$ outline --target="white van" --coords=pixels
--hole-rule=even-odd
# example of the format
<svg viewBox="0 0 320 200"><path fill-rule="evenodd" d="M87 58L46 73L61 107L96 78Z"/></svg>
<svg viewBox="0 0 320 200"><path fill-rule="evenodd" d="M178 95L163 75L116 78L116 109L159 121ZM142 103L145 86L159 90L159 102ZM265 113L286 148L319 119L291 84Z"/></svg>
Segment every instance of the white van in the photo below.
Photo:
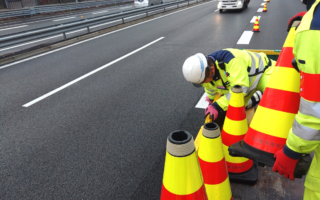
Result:
<svg viewBox="0 0 320 200"><path fill-rule="evenodd" d="M134 4L136 8L138 8L150 6L160 4L164 3L163 2L163 0L134 0Z"/></svg>
<svg viewBox="0 0 320 200"><path fill-rule="evenodd" d="M218 6L217 7L221 13L223 10L227 10L234 9L243 10L248 7L248 3L249 5L250 0L219 0Z"/></svg>

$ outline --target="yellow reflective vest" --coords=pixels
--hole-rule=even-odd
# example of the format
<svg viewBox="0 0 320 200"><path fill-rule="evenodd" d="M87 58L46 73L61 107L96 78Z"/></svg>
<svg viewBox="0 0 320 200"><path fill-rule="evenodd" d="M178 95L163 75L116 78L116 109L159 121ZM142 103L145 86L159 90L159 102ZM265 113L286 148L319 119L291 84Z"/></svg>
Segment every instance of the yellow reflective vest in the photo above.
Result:
<svg viewBox="0 0 320 200"><path fill-rule="evenodd" d="M248 97L254 93L262 75L268 68L272 66L271 60L263 53L257 53L244 50L234 49L229 48L227 49L219 50L207 56L212 57L215 61L216 68L216 72L212 82L208 83L203 83L202 85L205 89L205 91L210 99L213 100L218 92L219 93L225 95L216 101L216 102L222 110L226 111L228 107L231 94L231 88L236 85L242 86L243 91L245 98L246 104L249 99Z"/></svg>
<svg viewBox="0 0 320 200"><path fill-rule="evenodd" d="M312 7L310 9L304 16L295 34L293 50L293 53L297 62L301 77L300 83L300 97L301 95L299 111L295 118L294 122L287 139L286 146L295 153L301 153L299 154L315 152L310 168L305 181L305 187L313 191L320 193L320 0L316 0Z"/></svg>

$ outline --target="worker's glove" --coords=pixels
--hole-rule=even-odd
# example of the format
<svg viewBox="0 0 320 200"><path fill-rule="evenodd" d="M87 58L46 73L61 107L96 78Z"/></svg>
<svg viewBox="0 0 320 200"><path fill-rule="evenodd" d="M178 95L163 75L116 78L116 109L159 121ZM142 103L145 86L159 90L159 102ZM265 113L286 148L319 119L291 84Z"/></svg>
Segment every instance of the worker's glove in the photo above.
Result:
<svg viewBox="0 0 320 200"><path fill-rule="evenodd" d="M299 159L302 155L293 151L286 146L281 150L277 151L274 156L276 159L276 160L273 166L273 171L276 172L278 171L280 175L284 175L284 177L289 178L293 181L294 179L294 174L295 168ZM288 156L290 153L290 157Z"/></svg>
<svg viewBox="0 0 320 200"><path fill-rule="evenodd" d="M215 103L209 104L209 105L205 110L205 118L207 115L211 115L210 116L211 119L213 116L213 120L216 120L218 116L219 111L221 111L222 110L220 106L219 106L216 101Z"/></svg>
<svg viewBox="0 0 320 200"><path fill-rule="evenodd" d="M255 105L258 105L262 98L263 93L261 92L263 91L258 90L258 92L257 90L249 100L247 104L247 108L246 106L247 109L257 106Z"/></svg>
<svg viewBox="0 0 320 200"><path fill-rule="evenodd" d="M209 97L207 95L205 100L210 104L208 105L212 104L213 101L209 99Z"/></svg>
<svg viewBox="0 0 320 200"><path fill-rule="evenodd" d="M301 12L299 13L293 17L289 20L288 25L287 31L289 32L294 21L301 21L303 16L304 16L306 12Z"/></svg>

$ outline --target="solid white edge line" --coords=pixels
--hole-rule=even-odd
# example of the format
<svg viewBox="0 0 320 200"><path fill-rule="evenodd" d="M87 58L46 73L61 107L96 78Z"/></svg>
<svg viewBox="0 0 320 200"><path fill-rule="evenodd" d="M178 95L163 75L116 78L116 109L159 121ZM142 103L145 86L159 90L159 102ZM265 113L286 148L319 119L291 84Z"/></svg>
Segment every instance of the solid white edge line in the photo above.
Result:
<svg viewBox="0 0 320 200"><path fill-rule="evenodd" d="M165 38L163 37L162 37L155 40L131 52L117 59L90 72L68 83L46 94L41 96L34 100L30 101L30 102L23 105L23 107L28 107L58 92L79 81L91 75L96 73L96 72L100 71L105 68L135 53Z"/></svg>
<svg viewBox="0 0 320 200"><path fill-rule="evenodd" d="M77 18L75 17L67 17L69 18L64 18L53 20L51 21L60 21L70 19Z"/></svg>
<svg viewBox="0 0 320 200"><path fill-rule="evenodd" d="M244 31L240 38L239 39L237 43L238 44L249 44L251 39L254 32L252 31Z"/></svg>
<svg viewBox="0 0 320 200"><path fill-rule="evenodd" d="M42 41L47 40L54 38L64 36L61 34L54 36L38 40L26 43L20 44L21 45L11 46L7 48L0 49L0 52L3 51L14 48L24 46L30 44L31 44Z"/></svg>
<svg viewBox="0 0 320 200"><path fill-rule="evenodd" d="M8 30L18 28L25 27L29 25L23 25L21 26L13 27L2 29L0 29L0 31Z"/></svg>
<svg viewBox="0 0 320 200"><path fill-rule="evenodd" d="M120 29L114 31L101 35L85 40L67 46L57 49L44 53L34 56L28 58L15 62L0 67L0 69L3 69L11 66L17 64L34 59L42 56L46 55L62 50L87 42L98 38L103 37L110 34L130 28L136 26L149 22L155 20L168 16L184 11L190 9L200 6L204 5L205 4L211 3L213 2L209 2L199 5L195 6L181 10L165 15L155 18L149 20L133 25Z"/></svg>
<svg viewBox="0 0 320 200"><path fill-rule="evenodd" d="M200 108L204 109L210 104L204 99L207 97L207 93L205 91L204 93L196 105L195 108Z"/></svg>

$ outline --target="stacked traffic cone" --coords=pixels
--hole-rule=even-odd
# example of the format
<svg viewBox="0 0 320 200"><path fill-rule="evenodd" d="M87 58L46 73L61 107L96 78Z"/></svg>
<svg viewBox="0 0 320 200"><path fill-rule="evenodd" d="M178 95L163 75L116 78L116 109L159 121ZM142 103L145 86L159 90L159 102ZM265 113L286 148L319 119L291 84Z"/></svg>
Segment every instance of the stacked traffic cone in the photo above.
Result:
<svg viewBox="0 0 320 200"><path fill-rule="evenodd" d="M173 132L169 134L167 141L167 148L166 155L163 178L163 182L161 194L161 200L176 200L180 199L197 200L208 200L206 193L201 171L195 149L193 137L190 133L186 131L179 130Z"/></svg>
<svg viewBox="0 0 320 200"><path fill-rule="evenodd" d="M263 12L267 12L267 3L265 3L263 10Z"/></svg>
<svg viewBox="0 0 320 200"><path fill-rule="evenodd" d="M260 32L259 27L259 17L257 16L254 24L253 31L254 32Z"/></svg>
<svg viewBox="0 0 320 200"><path fill-rule="evenodd" d="M293 67L291 63L294 56L292 52L295 30L296 27L292 27L290 30L279 56L278 60L263 95L252 121L243 141L230 146L229 151L232 156L244 156L257 161L263 165L273 166L274 162L274 153L283 148L286 143L289 131L292 126L295 116L298 112L300 100L299 88L300 86L300 77L298 72Z"/></svg>
<svg viewBox="0 0 320 200"><path fill-rule="evenodd" d="M199 163L201 168L206 190L209 200L213 200L217 199L222 200L228 200L232 199L231 189L224 155L222 145L219 126L215 122L205 123L201 136L202 137L201 144L198 151Z"/></svg>
<svg viewBox="0 0 320 200"><path fill-rule="evenodd" d="M240 141L244 138L248 128L247 120L245 110L244 97L241 86L234 86L231 92L231 96L222 132L221 134L224 151L225 152L226 162L228 167L229 177L231 181L238 181L246 183L254 183L257 181L258 177L257 169L252 160L242 157L233 157L229 155L228 148L231 145Z"/></svg>

